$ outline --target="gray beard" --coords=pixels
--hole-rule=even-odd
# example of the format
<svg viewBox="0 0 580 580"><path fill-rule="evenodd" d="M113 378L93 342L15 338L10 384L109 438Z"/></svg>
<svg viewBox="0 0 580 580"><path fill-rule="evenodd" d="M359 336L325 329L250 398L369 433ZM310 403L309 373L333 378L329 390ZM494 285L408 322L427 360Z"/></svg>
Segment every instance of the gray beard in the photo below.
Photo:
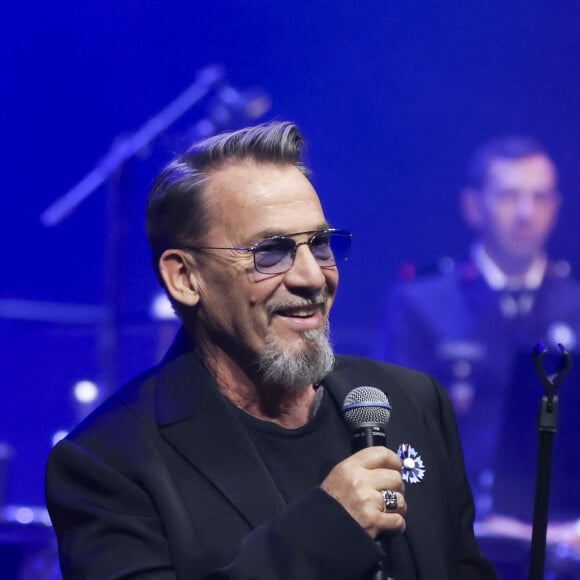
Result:
<svg viewBox="0 0 580 580"><path fill-rule="evenodd" d="M289 388L299 388L318 383L333 369L335 359L330 340L328 320L323 329L309 330L302 333L302 339L301 348L292 349L285 345L279 345L274 334L270 332L266 337L264 349L258 359L259 371L262 376L262 380L267 384L274 384Z"/></svg>

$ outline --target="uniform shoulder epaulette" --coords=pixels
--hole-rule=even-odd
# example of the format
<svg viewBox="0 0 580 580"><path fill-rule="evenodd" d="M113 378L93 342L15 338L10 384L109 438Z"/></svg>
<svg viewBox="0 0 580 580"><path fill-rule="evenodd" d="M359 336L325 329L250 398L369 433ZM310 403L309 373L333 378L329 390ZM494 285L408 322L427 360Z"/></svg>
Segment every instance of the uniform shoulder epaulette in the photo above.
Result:
<svg viewBox="0 0 580 580"><path fill-rule="evenodd" d="M420 279L436 276L444 276L454 274L457 270L460 263L453 258L448 256L444 256L434 263L422 266L412 262L408 261L401 264L398 270L398 277L400 281L409 282Z"/></svg>

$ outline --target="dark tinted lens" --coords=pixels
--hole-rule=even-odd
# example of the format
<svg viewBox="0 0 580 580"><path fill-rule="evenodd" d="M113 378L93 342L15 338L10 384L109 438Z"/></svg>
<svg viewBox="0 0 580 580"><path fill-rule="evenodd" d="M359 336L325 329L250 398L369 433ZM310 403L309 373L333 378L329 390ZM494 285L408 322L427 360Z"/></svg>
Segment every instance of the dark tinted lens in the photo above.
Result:
<svg viewBox="0 0 580 580"><path fill-rule="evenodd" d="M310 243L311 251L321 266L331 266L341 262L347 259L349 252L351 243L350 236L347 232L322 232L314 236Z"/></svg>
<svg viewBox="0 0 580 580"><path fill-rule="evenodd" d="M265 240L259 243L254 249L254 259L256 270L261 273L270 274L280 273L288 269L292 266L293 254L296 244L291 238L279 237Z"/></svg>
<svg viewBox="0 0 580 580"><path fill-rule="evenodd" d="M327 265L332 265L335 263L333 253L331 246L331 240L332 236L330 232L322 232L312 237L310 241L310 248L312 253L319 263L322 264L327 263Z"/></svg>

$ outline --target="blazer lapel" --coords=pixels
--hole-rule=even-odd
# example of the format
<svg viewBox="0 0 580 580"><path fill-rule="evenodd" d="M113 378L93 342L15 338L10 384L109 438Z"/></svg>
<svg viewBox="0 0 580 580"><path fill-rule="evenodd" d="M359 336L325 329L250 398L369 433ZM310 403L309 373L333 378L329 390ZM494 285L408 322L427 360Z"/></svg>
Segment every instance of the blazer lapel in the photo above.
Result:
<svg viewBox="0 0 580 580"><path fill-rule="evenodd" d="M285 508L284 501L234 410L219 392L216 384L191 351L177 356L163 366L158 377L157 411L160 433L188 462L207 477L236 508L245 520L254 528Z"/></svg>
<svg viewBox="0 0 580 580"><path fill-rule="evenodd" d="M340 372L343 363L341 359L337 358L335 369L330 374L326 376L322 382L323 386L327 389L340 412L342 412L342 408L345 399L348 393L359 385L355 384L353 385L351 379Z"/></svg>

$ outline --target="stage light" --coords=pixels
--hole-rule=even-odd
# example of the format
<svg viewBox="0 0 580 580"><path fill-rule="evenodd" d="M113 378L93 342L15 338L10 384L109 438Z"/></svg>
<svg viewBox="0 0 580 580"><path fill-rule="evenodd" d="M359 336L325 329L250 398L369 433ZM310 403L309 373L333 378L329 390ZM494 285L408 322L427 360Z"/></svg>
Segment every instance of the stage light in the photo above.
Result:
<svg viewBox="0 0 580 580"><path fill-rule="evenodd" d="M86 380L81 380L74 385L73 390L74 396L77 401L82 404L89 404L94 402L98 398L99 394L99 390L96 384L90 381Z"/></svg>
<svg viewBox="0 0 580 580"><path fill-rule="evenodd" d="M16 510L14 515L16 521L21 524L28 524L34 521L34 513L32 509L27 507L21 507Z"/></svg>
<svg viewBox="0 0 580 580"><path fill-rule="evenodd" d="M175 320L177 317L170 302L165 293L159 293L153 300L150 307L150 316L155 320Z"/></svg>
<svg viewBox="0 0 580 580"><path fill-rule="evenodd" d="M64 430L58 430L60 431L55 432L52 437L52 445L55 446L56 444L67 436L68 432Z"/></svg>

